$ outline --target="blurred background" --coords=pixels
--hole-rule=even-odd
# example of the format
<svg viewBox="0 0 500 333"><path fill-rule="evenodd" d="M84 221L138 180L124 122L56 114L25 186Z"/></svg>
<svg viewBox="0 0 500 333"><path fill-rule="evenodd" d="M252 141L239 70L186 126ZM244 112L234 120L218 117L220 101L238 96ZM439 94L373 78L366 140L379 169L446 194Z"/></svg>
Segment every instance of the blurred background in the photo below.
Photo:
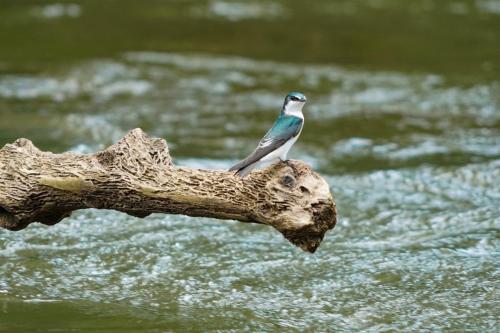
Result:
<svg viewBox="0 0 500 333"><path fill-rule="evenodd" d="M460 331L493 332L499 328L500 230L500 0L363 0L135 1L131 0L43 1L0 0L0 146L26 136L43 150L93 152L112 144L132 128L141 127L151 135L165 137L177 164L222 170L249 153L277 116L287 91L302 91L308 98L305 129L289 157L306 160L329 181L339 207L339 223L314 255L300 252L269 227L234 222L156 214L143 220L110 211L82 210L54 227L33 225L21 232L0 231L0 332L44 331L107 332L226 331L307 332L332 331Z"/></svg>

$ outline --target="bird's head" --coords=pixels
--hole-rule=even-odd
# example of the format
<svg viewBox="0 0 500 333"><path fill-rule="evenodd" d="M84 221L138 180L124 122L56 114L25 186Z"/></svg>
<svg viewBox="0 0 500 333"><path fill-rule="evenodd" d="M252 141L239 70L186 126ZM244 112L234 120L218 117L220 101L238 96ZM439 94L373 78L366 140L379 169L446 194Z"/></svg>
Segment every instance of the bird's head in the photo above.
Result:
<svg viewBox="0 0 500 333"><path fill-rule="evenodd" d="M291 92L286 96L283 107L282 112L288 115L302 116L302 109L307 100L305 96L302 93L298 92Z"/></svg>

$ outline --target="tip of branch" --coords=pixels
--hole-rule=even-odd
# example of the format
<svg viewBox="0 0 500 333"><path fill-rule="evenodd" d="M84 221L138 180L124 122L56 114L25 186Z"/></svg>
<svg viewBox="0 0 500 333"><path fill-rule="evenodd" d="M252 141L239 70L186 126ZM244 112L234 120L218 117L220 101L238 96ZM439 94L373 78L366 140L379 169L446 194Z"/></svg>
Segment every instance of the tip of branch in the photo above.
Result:
<svg viewBox="0 0 500 333"><path fill-rule="evenodd" d="M336 221L336 206L330 191L328 183L316 173L304 161L292 160L278 163L268 168L252 174L249 180L255 182L265 179L265 184L259 185L273 190L274 199L277 204L272 213L264 223L270 224L283 234L285 238L293 244L310 253L314 253L321 243L326 232L334 228Z"/></svg>
<svg viewBox="0 0 500 333"><path fill-rule="evenodd" d="M312 205L312 223L306 225L298 229L294 229L280 230L286 239L303 250L312 253L314 253L321 243L326 232L334 228L336 224L336 209L333 200L326 200L328 201L316 203Z"/></svg>

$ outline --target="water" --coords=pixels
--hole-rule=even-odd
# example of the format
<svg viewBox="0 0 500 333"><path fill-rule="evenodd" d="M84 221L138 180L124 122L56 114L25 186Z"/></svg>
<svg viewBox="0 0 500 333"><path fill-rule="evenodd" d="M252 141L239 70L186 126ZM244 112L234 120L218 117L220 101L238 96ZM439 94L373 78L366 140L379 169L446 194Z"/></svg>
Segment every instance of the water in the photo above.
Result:
<svg viewBox="0 0 500 333"><path fill-rule="evenodd" d="M276 116L286 91L297 90L307 93L306 126L290 157L306 160L329 181L339 209L339 222L313 256L293 247L268 226L157 214L142 220L111 211L83 210L53 227L34 225L20 232L0 231L0 332L49 331L131 332L200 331L455 331L496 332L499 326L500 186L500 2L491 0L463 1L418 1L406 6L397 1L375 1L316 1L312 4L296 1L212 1L150 2L120 1L120 16L114 2L0 2L0 145L26 136L44 150L91 152L104 148L136 126L167 139L177 165L223 169L250 152Z"/></svg>

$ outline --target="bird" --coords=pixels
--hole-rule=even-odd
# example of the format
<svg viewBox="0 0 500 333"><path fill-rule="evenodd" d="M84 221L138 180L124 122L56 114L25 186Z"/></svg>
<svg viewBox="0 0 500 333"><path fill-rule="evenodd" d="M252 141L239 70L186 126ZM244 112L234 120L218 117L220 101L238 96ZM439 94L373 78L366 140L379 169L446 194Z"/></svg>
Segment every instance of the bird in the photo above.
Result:
<svg viewBox="0 0 500 333"><path fill-rule="evenodd" d="M304 94L297 92L291 92L285 96L284 103L279 116L272 126L260 141L256 149L247 157L230 168L229 171L234 171L237 176L243 177L247 176L254 168L262 164L277 161L286 161L289 150L297 140L302 130L304 123L304 118L302 109L307 100Z"/></svg>

